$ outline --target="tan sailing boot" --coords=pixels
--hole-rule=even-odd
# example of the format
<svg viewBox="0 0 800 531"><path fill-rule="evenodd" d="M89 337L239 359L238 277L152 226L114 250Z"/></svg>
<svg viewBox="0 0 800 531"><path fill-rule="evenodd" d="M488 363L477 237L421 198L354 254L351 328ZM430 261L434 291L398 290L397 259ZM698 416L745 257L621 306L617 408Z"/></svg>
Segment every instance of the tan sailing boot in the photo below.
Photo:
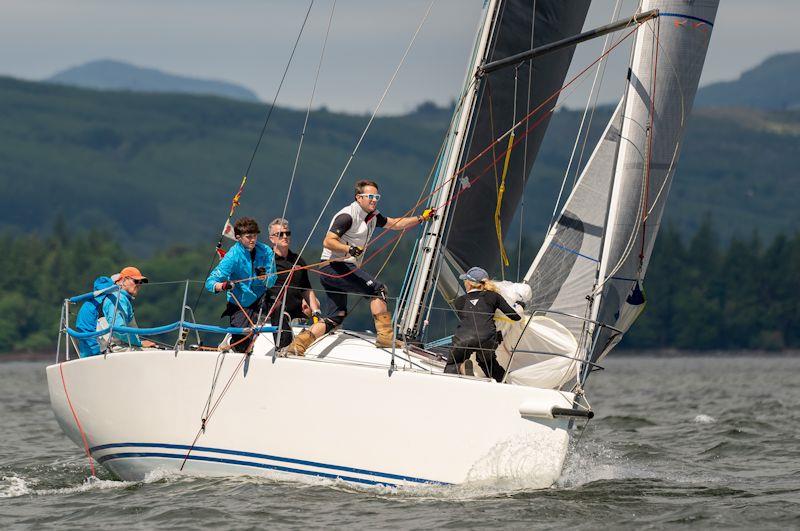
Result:
<svg viewBox="0 0 800 531"><path fill-rule="evenodd" d="M306 350L317 338L308 330L304 330L295 337L290 345L286 349L286 354L303 357Z"/></svg>
<svg viewBox="0 0 800 531"><path fill-rule="evenodd" d="M374 317L376 332L376 347L383 348L392 347L392 338L393 334L392 319L391 313L387 312L384 312L373 316ZM395 340L394 344L396 348L401 348L403 345L401 341Z"/></svg>

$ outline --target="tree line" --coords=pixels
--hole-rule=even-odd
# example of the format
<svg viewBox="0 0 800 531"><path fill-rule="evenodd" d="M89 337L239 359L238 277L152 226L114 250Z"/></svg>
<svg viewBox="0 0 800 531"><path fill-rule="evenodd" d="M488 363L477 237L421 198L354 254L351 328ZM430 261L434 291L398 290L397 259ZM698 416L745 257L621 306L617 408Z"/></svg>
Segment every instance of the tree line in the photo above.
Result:
<svg viewBox="0 0 800 531"><path fill-rule="evenodd" d="M690 237L683 237L675 228L666 227L659 236L644 286L648 306L619 347L625 349L733 350L738 349L778 350L800 347L800 231L790 235L781 234L765 243L755 234L723 241L708 220ZM202 292L202 281L214 261L211 248L174 246L141 260L125 252L121 243L102 231L94 230L79 234L72 233L59 221L49 235L6 233L0 237L0 268L4 273L0 279L0 352L54 350L63 298L91 290L94 277L113 274L126 265L137 265L151 280L135 303L140 327L174 322L179 317L186 284L181 279L191 279L187 301L201 323L219 323L224 303L221 297ZM391 290L397 293L408 261L401 254L389 261L381 278L388 279ZM369 322L354 315L348 326L369 327Z"/></svg>

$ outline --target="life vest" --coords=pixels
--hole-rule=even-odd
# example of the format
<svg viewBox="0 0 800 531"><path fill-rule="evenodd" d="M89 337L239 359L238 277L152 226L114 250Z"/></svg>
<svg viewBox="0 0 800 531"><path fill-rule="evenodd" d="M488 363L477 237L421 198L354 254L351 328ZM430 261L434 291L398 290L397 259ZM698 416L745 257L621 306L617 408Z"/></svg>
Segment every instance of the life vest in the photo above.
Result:
<svg viewBox="0 0 800 531"><path fill-rule="evenodd" d="M351 227L340 237L340 241L348 245L352 245L366 249L367 244L373 233L377 224L377 211L370 213L365 212L357 202L353 201L351 204L343 208L334 215L329 226L331 228L335 219L342 214L348 214L352 219ZM324 248L320 258L323 260L339 260L360 265L363 258L364 254L358 257L353 257L346 253L337 252Z"/></svg>

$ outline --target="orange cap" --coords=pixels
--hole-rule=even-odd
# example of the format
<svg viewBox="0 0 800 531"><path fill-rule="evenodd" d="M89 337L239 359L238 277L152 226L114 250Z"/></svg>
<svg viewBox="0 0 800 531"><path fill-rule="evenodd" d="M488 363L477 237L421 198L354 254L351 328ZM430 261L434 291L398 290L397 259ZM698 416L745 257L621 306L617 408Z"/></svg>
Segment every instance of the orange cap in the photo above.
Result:
<svg viewBox="0 0 800 531"><path fill-rule="evenodd" d="M142 274L138 268L131 266L127 266L122 269L119 274L119 278L131 278L136 280L140 280L145 283L148 283L148 278L142 275Z"/></svg>

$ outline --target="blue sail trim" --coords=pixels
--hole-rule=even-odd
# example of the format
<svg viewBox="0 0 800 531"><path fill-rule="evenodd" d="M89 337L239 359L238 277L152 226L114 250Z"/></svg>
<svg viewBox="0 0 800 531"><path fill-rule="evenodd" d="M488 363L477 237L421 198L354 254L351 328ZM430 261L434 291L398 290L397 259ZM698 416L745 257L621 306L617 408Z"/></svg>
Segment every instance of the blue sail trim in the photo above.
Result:
<svg viewBox="0 0 800 531"><path fill-rule="evenodd" d="M666 13L663 12L658 14L661 17L668 17L681 18L699 21L709 25L709 26L713 27L714 25L713 23L705 19L696 16L686 15L679 13L666 12Z"/></svg>
<svg viewBox="0 0 800 531"><path fill-rule="evenodd" d="M587 255L585 255L575 250L571 249L552 241L550 245L555 247L578 256L589 260L596 263L599 263L599 260L596 259Z"/></svg>

